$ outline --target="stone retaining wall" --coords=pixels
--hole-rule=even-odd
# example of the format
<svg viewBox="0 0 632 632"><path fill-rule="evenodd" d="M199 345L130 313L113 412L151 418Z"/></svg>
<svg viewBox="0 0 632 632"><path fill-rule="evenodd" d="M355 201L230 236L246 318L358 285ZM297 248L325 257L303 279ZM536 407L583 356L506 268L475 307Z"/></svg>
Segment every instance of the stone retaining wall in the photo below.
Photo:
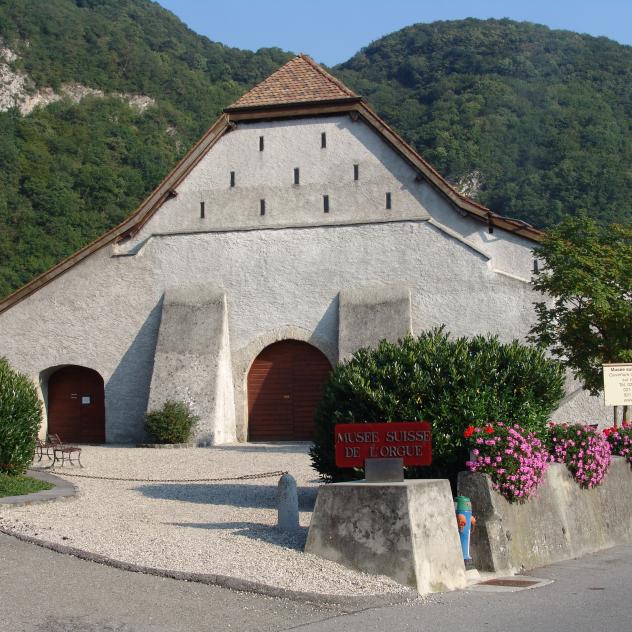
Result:
<svg viewBox="0 0 632 632"><path fill-rule="evenodd" d="M471 553L477 569L488 571L505 571L527 569L581 556L620 544L632 543L632 469L623 457L614 457L605 480L599 487L588 490L579 487L563 464L551 464L535 497L523 504L511 504L492 489L489 477L480 473L463 472L459 474L458 493L471 498L478 526L472 537Z"/></svg>

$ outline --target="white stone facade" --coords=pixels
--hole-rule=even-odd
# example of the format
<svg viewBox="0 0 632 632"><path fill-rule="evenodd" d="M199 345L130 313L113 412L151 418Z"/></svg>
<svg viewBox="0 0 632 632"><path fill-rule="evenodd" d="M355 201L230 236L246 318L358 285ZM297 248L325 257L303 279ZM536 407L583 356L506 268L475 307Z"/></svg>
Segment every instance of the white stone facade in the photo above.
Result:
<svg viewBox="0 0 632 632"><path fill-rule="evenodd" d="M497 227L490 233L486 224L461 212L392 148L372 127L345 114L261 122L240 122L217 142L175 189L175 195L165 202L134 237L98 250L0 314L0 351L15 367L40 381L45 400L47 370L72 363L98 370L106 384L106 438L111 443L143 440L143 414L147 408L164 296L169 290L206 287L225 296L228 330L223 335L222 349L232 360L232 377L227 370L219 371L215 387L236 410L218 436L247 437L246 375L255 357L270 342L290 338L311 342L333 362L339 360L339 292L401 288L410 293L410 310L413 333L442 324L455 335L498 333L502 339L524 338L535 318L531 302L537 299L530 286L533 241ZM607 411L598 400L572 391L556 419L584 421L604 419ZM324 212L323 195L329 196L329 212ZM300 184L294 184L294 168L299 168ZM386 209L386 194L391 193L391 209ZM265 199L265 215L261 215L260 201ZM235 172L235 186L231 187L231 171ZM358 165L358 179L354 180L354 165Z"/></svg>

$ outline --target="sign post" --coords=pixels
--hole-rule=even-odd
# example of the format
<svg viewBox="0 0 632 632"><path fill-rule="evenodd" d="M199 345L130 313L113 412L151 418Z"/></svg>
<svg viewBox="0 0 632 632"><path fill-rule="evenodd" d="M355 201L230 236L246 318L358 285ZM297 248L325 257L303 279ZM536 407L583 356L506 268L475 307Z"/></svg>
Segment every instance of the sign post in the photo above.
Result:
<svg viewBox="0 0 632 632"><path fill-rule="evenodd" d="M614 363L603 365L604 391L604 401L606 406L615 406L615 414L614 425L617 426L616 411L616 406L624 406L624 421L627 421L625 412L632 403L632 363Z"/></svg>
<svg viewBox="0 0 632 632"><path fill-rule="evenodd" d="M430 424L426 422L385 422L376 423L337 424L334 431L336 466L343 468L365 468L365 479L323 485L319 489L305 546L305 551L361 571L387 576L422 593L462 588L467 585L461 545L455 523L454 504L448 479L403 479L403 466L429 465L432 461Z"/></svg>

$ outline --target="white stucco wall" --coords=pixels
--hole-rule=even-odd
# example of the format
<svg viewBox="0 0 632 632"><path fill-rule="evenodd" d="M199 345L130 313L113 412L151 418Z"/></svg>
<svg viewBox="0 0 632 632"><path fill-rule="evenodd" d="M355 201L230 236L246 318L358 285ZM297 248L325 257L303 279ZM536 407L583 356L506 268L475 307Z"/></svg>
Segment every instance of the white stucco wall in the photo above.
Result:
<svg viewBox="0 0 632 632"><path fill-rule="evenodd" d="M239 123L234 130L223 136L177 188L177 196L166 202L134 240L123 247L129 249L153 234L224 229L314 225L355 221L386 220L402 218L427 218L428 214L418 198L419 183L415 181L415 171L397 156L365 123L352 121L348 116L339 116L261 123ZM326 214L323 209L323 195L329 195L330 212ZM294 185L294 168L300 168L300 185ZM392 210L386 211L386 192L391 192ZM266 214L260 215L260 199L266 200ZM327 134L327 147L321 149L321 135ZM235 171L235 187L230 187L230 171ZM200 218L200 204L205 201L205 218ZM354 163L359 167L359 179L354 181ZM264 136L264 151L259 150L259 137Z"/></svg>
<svg viewBox="0 0 632 632"><path fill-rule="evenodd" d="M142 416L146 409L164 290L170 288L206 284L226 293L238 435L244 438L246 425L245 377L251 362L264 345L287 336L313 342L334 362L338 352L338 294L342 289L397 285L411 289L413 331L443 324L457 336L496 332L505 340L524 337L533 321L532 292L528 281L532 264L531 242L498 229L490 236L485 225L461 215L425 182L417 182L413 169L368 127L344 117L243 124L222 139L179 187L177 197L166 203L133 240L114 248L103 248L0 316L0 354L36 379L49 367L73 363L96 369L105 380L108 442L134 441L142 437ZM570 398L568 411L584 411L587 418L602 419L605 408L581 394ZM322 213L322 194L330 195L331 213ZM385 191L393 192L393 210L384 209ZM295 165L301 169L301 185L291 185ZM267 215L259 217L259 199L266 197ZM229 171L236 170L237 186L230 191ZM206 201L206 219L199 218L199 201ZM320 133L327 132L327 149L320 148ZM258 152L258 136L265 136L265 152ZM360 181L353 182L353 167L360 164Z"/></svg>
<svg viewBox="0 0 632 632"><path fill-rule="evenodd" d="M376 131L360 119L354 121L347 115L282 121L241 123L231 132L223 136L177 188L177 196L166 202L134 239L120 246L119 252L132 252L153 235L214 230L248 229L410 219L433 218L437 225L453 231L492 258L492 267L529 280L532 268L531 241L497 229L490 235L485 224L460 214L449 201L424 180L417 179L417 172L391 148ZM323 211L323 195L329 195L330 213ZM293 185L295 167L300 169L300 185ZM266 199L266 215L260 216L260 199ZM392 209L385 209L387 192L391 193ZM326 133L327 147L321 148L321 133ZM235 187L230 186L230 171L235 171ZM200 218L200 204L205 202L205 218ZM359 180L354 180L354 164L359 167ZM264 136L264 151L259 151L259 139Z"/></svg>

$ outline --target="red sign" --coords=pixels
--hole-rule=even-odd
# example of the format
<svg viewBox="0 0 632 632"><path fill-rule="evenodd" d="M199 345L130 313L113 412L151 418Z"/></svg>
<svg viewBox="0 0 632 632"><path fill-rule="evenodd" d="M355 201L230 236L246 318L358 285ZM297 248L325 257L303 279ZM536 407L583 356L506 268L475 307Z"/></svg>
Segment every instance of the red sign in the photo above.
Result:
<svg viewBox="0 0 632 632"><path fill-rule="evenodd" d="M345 468L356 467L364 467L364 460L370 458L402 458L405 466L414 465L430 465L432 461L431 442L431 425L427 422L384 422L376 423L336 424L335 429L335 448L336 466Z"/></svg>

